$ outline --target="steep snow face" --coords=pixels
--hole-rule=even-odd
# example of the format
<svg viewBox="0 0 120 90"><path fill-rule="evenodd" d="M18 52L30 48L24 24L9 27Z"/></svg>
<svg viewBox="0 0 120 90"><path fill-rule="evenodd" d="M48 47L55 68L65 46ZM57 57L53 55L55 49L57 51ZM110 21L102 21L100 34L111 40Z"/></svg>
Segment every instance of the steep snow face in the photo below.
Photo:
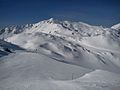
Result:
<svg viewBox="0 0 120 90"><path fill-rule="evenodd" d="M23 32L25 34L31 34L31 35L36 33L36 34L39 33L43 33L64 38L68 40L70 40L70 39L76 42L81 42L90 46L92 46L96 47L109 49L114 51L115 50L120 51L120 32L112 29L110 28L104 28L100 26L93 26L80 22L76 22L62 21L54 20L52 17L51 19L42 21L38 23L31 25L33 26ZM10 37L14 39L14 35L13 37ZM30 36L30 35L26 35L26 36ZM20 38L17 36L16 36L16 37ZM8 40L8 41L12 42L9 40ZM100 42L97 41L99 40ZM9 37L8 39L10 39Z"/></svg>
<svg viewBox="0 0 120 90"><path fill-rule="evenodd" d="M119 52L120 50L120 36L119 31L111 30L113 29L104 29L106 30L105 33L97 36L91 37L85 37L81 39L81 42L86 45L88 45L92 47L96 47L101 49L105 49L109 51L115 51Z"/></svg>
<svg viewBox="0 0 120 90"><path fill-rule="evenodd" d="M60 21L52 19L47 20L43 21L42 21L33 25L33 27L27 32L41 32L54 35L67 37L70 36L72 37L76 35L87 36L93 36L101 34L105 32L103 27L93 26L80 22L76 22L64 21Z"/></svg>
<svg viewBox="0 0 120 90"><path fill-rule="evenodd" d="M95 69L101 69L119 73L120 71L119 67L120 69L120 35L117 30L112 30L114 29L100 27L96 26L92 26L84 23L79 22L59 21L52 19L48 20L42 21L36 24L33 24L32 28L23 32L19 34L13 36L6 39L6 41L13 43L22 47L30 51L32 51L44 54L50 57L62 62L69 63L85 67Z"/></svg>
<svg viewBox="0 0 120 90"><path fill-rule="evenodd" d="M20 34L8 39L9 40L13 43L19 45L24 48L25 48L30 51L34 51L35 52L44 54L54 59L62 62L69 63L85 67L89 68L93 68L93 69L97 68L105 70L107 70L115 72L120 72L118 68L120 68L120 52L114 50L114 51L108 49L102 48L102 49L97 47L91 46L88 45L81 42L74 41L68 38L67 39L67 40L64 38L48 34L38 33L22 33Z"/></svg>
<svg viewBox="0 0 120 90"><path fill-rule="evenodd" d="M113 25L111 28L118 30L120 30L120 22L119 24Z"/></svg>

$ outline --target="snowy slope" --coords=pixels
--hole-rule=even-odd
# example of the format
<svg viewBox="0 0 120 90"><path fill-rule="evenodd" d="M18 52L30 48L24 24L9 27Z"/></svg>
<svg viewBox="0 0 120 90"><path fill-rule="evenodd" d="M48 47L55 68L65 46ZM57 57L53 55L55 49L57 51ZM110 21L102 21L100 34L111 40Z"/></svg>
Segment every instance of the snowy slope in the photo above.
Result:
<svg viewBox="0 0 120 90"><path fill-rule="evenodd" d="M60 21L52 19L47 20L43 21L35 24L33 24L32 28L21 33L8 38L6 40L22 47L28 50L31 50L39 53L40 52L50 57L54 58L59 61L73 64L89 68L96 69L101 69L116 72L120 72L120 70L117 68L120 68L120 35L117 31L110 28L105 28L97 26L92 26L84 23L78 22Z"/></svg>
<svg viewBox="0 0 120 90"><path fill-rule="evenodd" d="M120 35L119 30L111 28L104 28L101 26L95 26L80 22L62 21L52 19L42 21L34 24L26 25L22 28L18 29L2 29L6 31L2 33L0 37L6 41L9 42L8 45L13 44L18 46L24 48L24 50L18 49L14 49L16 53L11 53L7 56L0 58L0 89L21 90L78 90L119 90L120 86ZM15 48L14 45L11 49ZM8 32L9 30L12 32Z"/></svg>
<svg viewBox="0 0 120 90"><path fill-rule="evenodd" d="M95 47L108 49L112 50L116 50L120 51L120 36L119 31L111 29L112 28L104 28L100 26L93 26L80 22L74 22L64 21L60 21L52 19L50 19L48 20L42 21L38 23L34 24L33 24L31 28L24 31L22 34L26 35L26 37L30 37L28 36L35 34L38 36L39 33L43 33L51 35L56 36L67 39L67 41L70 40L75 40L73 41L78 42L82 43L81 42L86 44L87 42L87 45L90 45ZM13 37L9 38L8 37L8 41L13 42L18 41L13 39L16 39L18 37L19 39L19 35L14 35ZM99 40L100 42L97 41Z"/></svg>
<svg viewBox="0 0 120 90"><path fill-rule="evenodd" d="M120 22L119 24L113 25L111 28L118 30L120 30Z"/></svg>
<svg viewBox="0 0 120 90"><path fill-rule="evenodd" d="M0 64L0 89L3 90L9 89L10 90L68 90L66 89L71 90L119 90L120 86L120 75L118 74L113 73L105 71L99 70L92 70L84 68L77 66L72 65L59 62L40 54L33 53L27 52L19 52L16 54L12 54L6 57L2 58L2 62Z"/></svg>

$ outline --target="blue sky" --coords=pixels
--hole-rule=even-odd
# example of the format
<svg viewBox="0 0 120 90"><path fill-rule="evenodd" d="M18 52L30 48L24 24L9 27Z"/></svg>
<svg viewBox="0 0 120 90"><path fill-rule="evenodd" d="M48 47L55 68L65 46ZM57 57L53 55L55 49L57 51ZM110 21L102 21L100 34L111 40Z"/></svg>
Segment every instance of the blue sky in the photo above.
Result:
<svg viewBox="0 0 120 90"><path fill-rule="evenodd" d="M33 23L38 22L42 20L51 18L52 17L56 19L64 20L77 21L85 22L86 23L96 25L101 25L109 27L110 26L117 23L120 23L120 0L0 0L0 26L15 25L20 25L29 23Z"/></svg>

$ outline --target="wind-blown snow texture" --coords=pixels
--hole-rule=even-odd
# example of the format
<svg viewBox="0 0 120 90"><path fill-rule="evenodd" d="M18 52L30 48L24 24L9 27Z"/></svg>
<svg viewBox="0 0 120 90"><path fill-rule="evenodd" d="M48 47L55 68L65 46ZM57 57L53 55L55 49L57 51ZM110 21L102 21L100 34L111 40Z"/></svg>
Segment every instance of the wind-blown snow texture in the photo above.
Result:
<svg viewBox="0 0 120 90"><path fill-rule="evenodd" d="M25 25L26 26L12 27L6 28L1 30L0 33L1 40L0 44L2 45L0 51L0 90L43 90L90 90L120 90L120 35L119 24L115 25L110 28L104 28L101 26L94 26L84 23L80 22L60 21L52 19L42 21L35 24Z"/></svg>

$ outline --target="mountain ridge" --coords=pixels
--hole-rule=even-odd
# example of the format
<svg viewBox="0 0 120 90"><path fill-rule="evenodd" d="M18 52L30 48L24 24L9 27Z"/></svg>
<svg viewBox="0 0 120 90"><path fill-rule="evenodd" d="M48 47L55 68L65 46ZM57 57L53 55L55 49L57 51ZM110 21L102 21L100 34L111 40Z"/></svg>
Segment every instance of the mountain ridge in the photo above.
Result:
<svg viewBox="0 0 120 90"><path fill-rule="evenodd" d="M101 26L96 26L81 22L77 22L65 21L60 21L56 19L53 18L49 18L51 19L44 20L34 24L19 25L15 25L14 27L14 25L9 27L6 27L0 30L0 34L1 38L0 36L1 40L3 37L6 38L8 37L6 36L12 36L12 34L17 34L23 32L25 29L29 29L33 27L37 27L41 24L46 24L44 23L52 24L63 25L61 26L70 30L74 30L78 31L80 29L88 29L87 32L89 29L93 29L92 28L97 30L100 29L106 29L108 28L104 28ZM118 25L117 26L118 28L119 24L117 24L115 25L114 26L113 28L113 26L110 28L116 29L114 28L116 25ZM86 31L85 33L87 33Z"/></svg>

